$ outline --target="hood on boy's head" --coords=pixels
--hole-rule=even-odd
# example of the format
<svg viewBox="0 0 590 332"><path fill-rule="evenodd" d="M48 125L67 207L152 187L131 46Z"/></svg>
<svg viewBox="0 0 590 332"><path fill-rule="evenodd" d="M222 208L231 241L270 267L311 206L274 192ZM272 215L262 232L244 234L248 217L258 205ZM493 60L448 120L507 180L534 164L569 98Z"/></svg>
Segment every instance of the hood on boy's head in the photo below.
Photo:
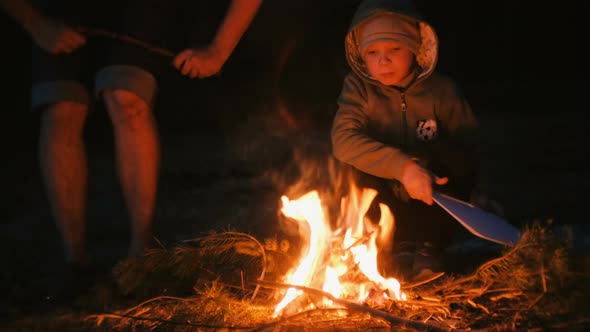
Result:
<svg viewBox="0 0 590 332"><path fill-rule="evenodd" d="M380 84L369 75L362 58L362 51L372 42L379 40L393 40L407 47L416 54L416 60L421 69L417 81L430 75L434 70L438 56L438 38L433 28L424 20L411 0L362 0L353 17L349 30L345 39L345 50L347 60L353 71L363 78L376 84Z"/></svg>
<svg viewBox="0 0 590 332"><path fill-rule="evenodd" d="M388 14L378 14L365 20L357 27L359 46L359 54L364 54L366 47L372 43L379 41L393 41L405 46L415 54L417 54L420 41L420 36L417 21L404 16Z"/></svg>
<svg viewBox="0 0 590 332"><path fill-rule="evenodd" d="M362 21L377 14L384 13L384 12L395 13L415 19L417 21L423 21L423 19L412 0L362 0L359 5L352 19L352 25L358 24Z"/></svg>

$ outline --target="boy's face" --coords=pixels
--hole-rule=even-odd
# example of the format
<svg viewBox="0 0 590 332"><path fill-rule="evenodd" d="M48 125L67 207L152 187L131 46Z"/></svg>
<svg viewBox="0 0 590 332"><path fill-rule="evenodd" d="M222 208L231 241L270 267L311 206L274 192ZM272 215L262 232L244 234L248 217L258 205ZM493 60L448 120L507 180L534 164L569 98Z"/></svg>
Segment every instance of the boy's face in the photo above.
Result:
<svg viewBox="0 0 590 332"><path fill-rule="evenodd" d="M362 57L371 76L380 82L385 85L396 85L400 82L411 72L414 61L414 54L410 49L400 44L393 41L377 41L368 45L363 53Z"/></svg>

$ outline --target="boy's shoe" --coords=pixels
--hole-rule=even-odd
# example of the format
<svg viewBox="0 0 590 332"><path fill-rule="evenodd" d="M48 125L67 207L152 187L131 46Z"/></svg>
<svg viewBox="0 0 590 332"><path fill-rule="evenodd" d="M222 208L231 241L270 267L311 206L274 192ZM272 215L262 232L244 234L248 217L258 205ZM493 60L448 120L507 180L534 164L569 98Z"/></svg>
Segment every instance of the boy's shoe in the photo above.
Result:
<svg viewBox="0 0 590 332"><path fill-rule="evenodd" d="M444 274L443 269L442 257L429 243L409 242L401 242L398 246L397 253L394 257L395 263L397 267L397 272L401 279L406 283L418 283L436 279Z"/></svg>

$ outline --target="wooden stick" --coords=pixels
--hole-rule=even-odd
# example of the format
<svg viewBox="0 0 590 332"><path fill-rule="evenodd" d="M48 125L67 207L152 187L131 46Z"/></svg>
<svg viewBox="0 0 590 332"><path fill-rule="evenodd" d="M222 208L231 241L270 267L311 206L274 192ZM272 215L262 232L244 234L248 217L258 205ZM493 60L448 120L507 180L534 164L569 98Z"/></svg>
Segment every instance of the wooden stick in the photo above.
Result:
<svg viewBox="0 0 590 332"><path fill-rule="evenodd" d="M372 316L383 319L390 323L399 324L403 324L416 329L424 331L447 331L438 327L425 323L419 321L409 320L399 317L391 315L383 311L377 310L370 307L334 297L333 295L317 289L298 285L291 285L267 281L259 280L256 283L265 286L270 286L284 288L293 288L301 290L328 298L335 303L342 305L350 310L354 310L370 314Z"/></svg>
<svg viewBox="0 0 590 332"><path fill-rule="evenodd" d="M110 38L122 41L131 44L142 47L152 52L168 57L173 58L175 55L175 53L167 49L157 47L148 43L133 37L115 32L104 29L91 28L79 26L75 29L86 35L91 36L101 36Z"/></svg>

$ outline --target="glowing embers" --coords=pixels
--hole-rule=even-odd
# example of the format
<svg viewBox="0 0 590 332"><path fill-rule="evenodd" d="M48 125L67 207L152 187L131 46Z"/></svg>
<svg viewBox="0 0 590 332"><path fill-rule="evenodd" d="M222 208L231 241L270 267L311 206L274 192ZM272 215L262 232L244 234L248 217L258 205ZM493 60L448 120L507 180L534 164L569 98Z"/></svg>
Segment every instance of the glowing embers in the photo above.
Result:
<svg viewBox="0 0 590 332"><path fill-rule="evenodd" d="M373 188L360 190L352 184L350 194L341 201L341 215L334 230L326 218L318 193L314 191L308 193L296 200L291 200L285 196L281 197L283 206L281 211L285 216L296 220L299 224L300 236L306 241L298 265L286 275L283 281L287 284L302 286L323 290L337 298L362 303L392 299L399 300L406 300L406 295L400 291L400 284L395 278L385 278L378 272L377 263L378 248L383 249L391 244L394 227L394 218L387 206L379 204L381 218L378 223L371 222L365 216L377 193ZM335 307L331 300L325 299L320 303L314 303L299 298L302 292L294 288L289 288L280 302L275 308L275 316L285 312L295 312L317 306Z"/></svg>

